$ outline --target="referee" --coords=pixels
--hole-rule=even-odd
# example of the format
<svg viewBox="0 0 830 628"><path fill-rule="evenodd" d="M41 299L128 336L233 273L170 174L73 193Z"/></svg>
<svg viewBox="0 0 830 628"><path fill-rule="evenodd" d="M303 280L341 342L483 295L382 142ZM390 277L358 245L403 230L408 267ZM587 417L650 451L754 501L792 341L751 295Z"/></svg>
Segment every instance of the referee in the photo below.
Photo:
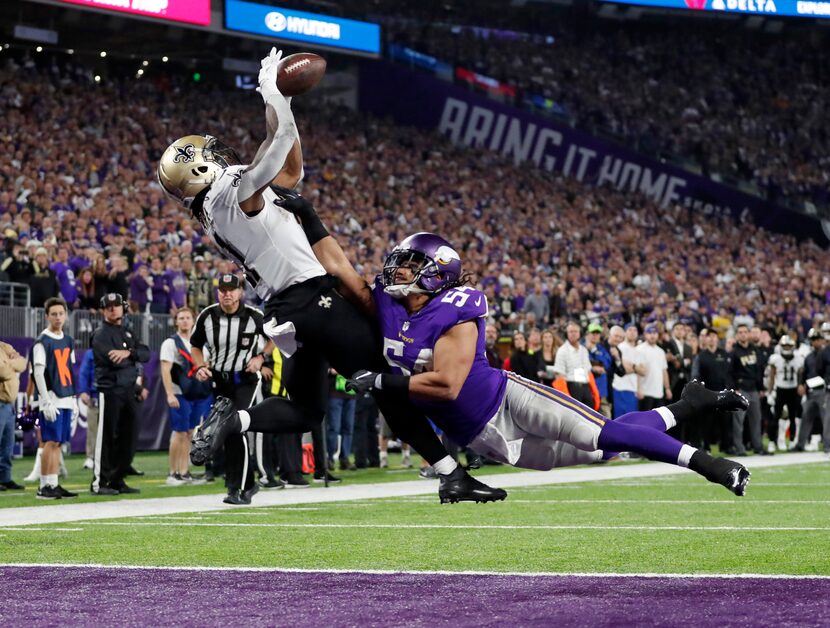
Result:
<svg viewBox="0 0 830 628"><path fill-rule="evenodd" d="M135 388L138 375L137 363L149 361L150 353L148 346L140 343L132 333L123 327L124 303L122 295L118 293L108 293L101 298L100 305L104 320L101 326L94 331L91 341L94 361L95 381L99 396L99 418L95 449L91 492L96 495L117 495L121 493L139 493L139 489L129 487L124 480L130 468L134 446L134 427L137 417L137 407Z"/></svg>
<svg viewBox="0 0 830 628"><path fill-rule="evenodd" d="M233 274L223 274L218 281L219 302L202 310L196 322L191 339L193 361L197 368L196 377L201 381L213 380L215 396L230 398L237 410L247 409L259 400L260 373L264 379L271 379L273 371L264 365L266 358L273 350L273 343L263 334L263 315L259 310L241 303L242 290L240 279ZM251 498L258 489L253 480L253 470L249 464L248 440L243 434L228 439L225 443L225 483L228 493L223 502L231 504L251 504ZM210 366L205 359L205 347L210 357Z"/></svg>

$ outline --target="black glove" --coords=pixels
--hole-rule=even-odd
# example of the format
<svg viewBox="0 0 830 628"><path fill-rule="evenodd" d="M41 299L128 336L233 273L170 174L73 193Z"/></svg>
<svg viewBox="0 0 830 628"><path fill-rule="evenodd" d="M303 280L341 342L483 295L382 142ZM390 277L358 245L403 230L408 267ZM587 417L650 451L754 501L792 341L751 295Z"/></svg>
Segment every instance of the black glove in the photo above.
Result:
<svg viewBox="0 0 830 628"><path fill-rule="evenodd" d="M379 376L378 373L366 370L360 370L355 373L346 381L345 388L347 392L353 392L360 395L370 392L375 389L377 380Z"/></svg>
<svg viewBox="0 0 830 628"><path fill-rule="evenodd" d="M304 232L309 242L312 246L330 234L320 220L311 202L292 190L284 187L272 184L271 188L277 196L277 201L280 206L299 218Z"/></svg>
<svg viewBox="0 0 830 628"><path fill-rule="evenodd" d="M288 188L276 185L271 186L278 198L279 205L288 211L303 219L316 213L312 203L296 192Z"/></svg>

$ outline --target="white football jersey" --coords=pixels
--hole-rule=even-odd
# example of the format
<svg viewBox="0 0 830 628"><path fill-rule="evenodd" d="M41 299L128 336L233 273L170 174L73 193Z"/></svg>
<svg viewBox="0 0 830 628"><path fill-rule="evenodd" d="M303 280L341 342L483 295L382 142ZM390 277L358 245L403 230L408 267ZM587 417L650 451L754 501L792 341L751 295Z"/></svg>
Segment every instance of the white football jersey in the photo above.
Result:
<svg viewBox="0 0 830 628"><path fill-rule="evenodd" d="M769 366L775 367L775 376L774 387L784 389L792 389L797 387L798 381L798 374L804 365L804 359L799 355L795 354L791 359L787 360L779 353L775 353L769 357Z"/></svg>
<svg viewBox="0 0 830 628"><path fill-rule="evenodd" d="M258 295L265 300L291 286L326 273L316 258L296 217L276 204L276 194L270 189L264 191L265 207L255 216L248 216L240 208L237 193L242 173L247 166L232 166L225 169L213 184L205 197L203 205L204 215L202 222L204 228L220 249L231 259L244 269L247 279L254 287Z"/></svg>

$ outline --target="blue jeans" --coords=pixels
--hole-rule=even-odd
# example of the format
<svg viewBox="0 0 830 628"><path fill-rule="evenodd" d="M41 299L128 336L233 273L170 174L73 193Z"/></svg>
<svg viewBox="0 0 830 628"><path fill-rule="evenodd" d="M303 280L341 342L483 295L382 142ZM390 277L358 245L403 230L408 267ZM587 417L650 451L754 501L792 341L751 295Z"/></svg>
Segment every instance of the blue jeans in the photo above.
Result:
<svg viewBox="0 0 830 628"><path fill-rule="evenodd" d="M14 442L15 413L13 404L5 403L0 402L0 482L7 482L11 480L12 457Z"/></svg>
<svg viewBox="0 0 830 628"><path fill-rule="evenodd" d="M340 460L347 460L351 454L356 402L356 398L342 398L332 397L329 401L327 419L327 451L329 458L333 459L334 454L337 448L339 434L341 437Z"/></svg>

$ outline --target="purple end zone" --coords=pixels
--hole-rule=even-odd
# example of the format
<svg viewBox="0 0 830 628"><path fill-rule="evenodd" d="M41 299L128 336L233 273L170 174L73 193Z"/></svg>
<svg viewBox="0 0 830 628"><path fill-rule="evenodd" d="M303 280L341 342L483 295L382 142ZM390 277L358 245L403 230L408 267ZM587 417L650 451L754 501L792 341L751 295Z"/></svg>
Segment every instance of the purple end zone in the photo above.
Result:
<svg viewBox="0 0 830 628"><path fill-rule="evenodd" d="M830 623L830 579L758 579L546 576L540 577L463 575L265 572L57 567L0 567L4 598L0 608L0 626L64 625L179 626L281 625L369 626L373 625L534 626L670 625L681 626L816 626Z"/></svg>

